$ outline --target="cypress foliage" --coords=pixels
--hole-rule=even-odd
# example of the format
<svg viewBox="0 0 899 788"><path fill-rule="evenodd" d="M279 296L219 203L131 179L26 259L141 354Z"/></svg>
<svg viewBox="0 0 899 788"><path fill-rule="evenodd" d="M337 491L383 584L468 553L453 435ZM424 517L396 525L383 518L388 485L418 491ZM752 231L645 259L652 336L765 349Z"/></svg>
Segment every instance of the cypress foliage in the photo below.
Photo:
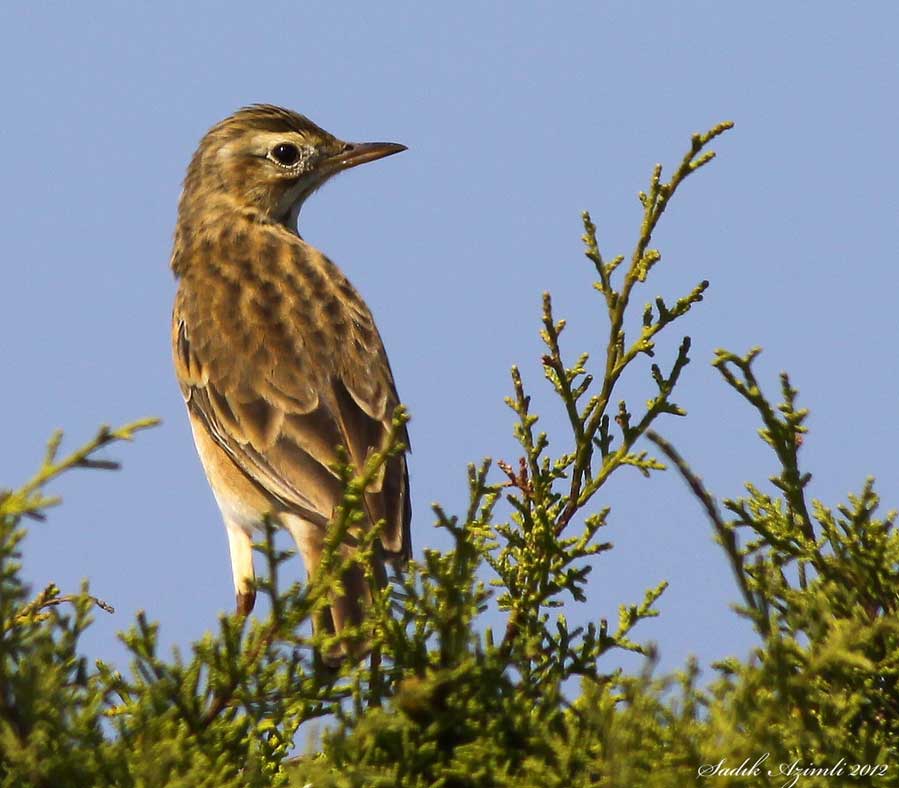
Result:
<svg viewBox="0 0 899 788"><path fill-rule="evenodd" d="M713 362L726 383L758 413L761 434L781 468L769 491L749 483L743 496L718 502L672 445L652 430L660 417L685 413L671 397L690 356L690 338L684 338L674 358L650 365L654 395L640 410L616 399L616 389L641 356L655 357L655 338L704 298L705 281L670 305L659 299L645 306L638 336L624 331L634 295L662 258L651 237L680 183L714 158L707 145L733 125L726 122L693 137L690 149L666 182L657 166L641 199L643 216L632 254L607 259L600 251L595 224L584 214L585 248L608 320L606 356L593 365L586 353L567 361L559 341L566 326L545 294L542 313L543 371L569 421L566 435L542 433L520 370L513 368L510 399L521 456L516 464L482 462L468 468L469 505L457 516L435 506L436 524L453 539L449 550L426 549L404 576L376 594L368 620L340 636L370 643L377 658L332 669L316 660L335 636L301 627L323 610L347 560L369 561L377 533L372 531L358 558L341 559L335 545L362 518L361 497L399 441L408 414L398 408L390 448L361 467L339 466L346 490L319 573L311 582L282 589L277 574L288 554L276 548L271 527L258 548L268 564L257 589L271 600L264 620L225 615L187 656L158 654L157 625L141 615L122 637L133 658L127 671L86 662L78 641L101 602L85 587L65 596L53 585L34 595L22 582L20 544L28 525L56 502L44 492L58 475L76 468L114 468L94 455L100 448L153 425L151 419L100 433L67 458L57 458L61 435L53 436L43 466L23 488L0 495L0 786L217 786L457 786L576 787L580 786L897 785L899 721L899 545L891 514L877 516L879 501L870 480L847 503L832 509L805 496L809 477L797 459L806 415L786 374L781 379L781 403L772 405L752 370L757 348L743 356L719 350ZM598 538L611 513L600 493L612 474L629 465L648 476L665 468L662 458L680 474L708 517L741 599L736 614L749 619L759 639L752 653L715 664L715 679L700 685L694 661L673 676L656 676L652 649L633 638L638 623L654 615L664 582L619 611L618 621L571 627L559 609L564 601L588 602L591 558L612 548ZM316 755L289 756L305 724L327 715L331 720ZM636 675L604 667L614 649L646 655L646 668ZM481 623L489 602L499 610L505 626L495 633Z"/></svg>

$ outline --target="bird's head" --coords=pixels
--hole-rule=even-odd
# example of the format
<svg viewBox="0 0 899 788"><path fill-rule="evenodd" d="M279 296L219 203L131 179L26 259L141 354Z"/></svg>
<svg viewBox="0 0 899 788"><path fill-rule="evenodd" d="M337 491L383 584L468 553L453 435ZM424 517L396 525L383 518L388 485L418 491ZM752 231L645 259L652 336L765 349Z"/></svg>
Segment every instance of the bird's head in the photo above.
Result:
<svg viewBox="0 0 899 788"><path fill-rule="evenodd" d="M405 150L404 145L383 142L351 143L340 140L300 114L271 105L254 105L240 110L214 126L203 138L189 166L181 201L182 214L194 209L209 210L217 205L251 211L295 229L297 217L305 199L326 181L338 172Z"/></svg>

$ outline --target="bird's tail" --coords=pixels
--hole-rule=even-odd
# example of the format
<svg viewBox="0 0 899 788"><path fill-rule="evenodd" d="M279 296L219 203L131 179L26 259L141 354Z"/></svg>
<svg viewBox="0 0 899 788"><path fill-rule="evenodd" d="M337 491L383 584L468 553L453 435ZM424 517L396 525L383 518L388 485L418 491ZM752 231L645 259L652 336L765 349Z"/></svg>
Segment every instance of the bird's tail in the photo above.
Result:
<svg viewBox="0 0 899 788"><path fill-rule="evenodd" d="M315 617L313 624L316 631L339 635L348 629L358 627L363 621L372 601L372 593L363 562L356 560L348 561L358 556L358 548L352 535L348 535L347 541L339 546L338 560L348 564L341 578L341 589L331 591L330 606ZM325 544L325 528L292 515L282 515L282 521L291 533L303 559L308 577L314 577L319 568ZM358 638L348 639L321 655L324 663L334 666L348 658L359 662L371 652L370 644ZM382 588L386 583L386 572L384 558L376 552L373 562L375 580Z"/></svg>
<svg viewBox="0 0 899 788"><path fill-rule="evenodd" d="M371 605L372 594L369 582L365 575L365 567L360 563L353 562L344 572L341 578L341 593L333 592L330 605L314 623L315 629L338 635L347 629L361 625ZM332 666L338 665L344 660L349 658L356 662L360 661L371 653L371 645L366 641L355 639L347 639L336 645L326 654L322 655L323 661ZM376 581L383 587L386 581L386 572L383 560L379 556L374 557ZM347 558L356 549L347 545L341 545L342 558Z"/></svg>

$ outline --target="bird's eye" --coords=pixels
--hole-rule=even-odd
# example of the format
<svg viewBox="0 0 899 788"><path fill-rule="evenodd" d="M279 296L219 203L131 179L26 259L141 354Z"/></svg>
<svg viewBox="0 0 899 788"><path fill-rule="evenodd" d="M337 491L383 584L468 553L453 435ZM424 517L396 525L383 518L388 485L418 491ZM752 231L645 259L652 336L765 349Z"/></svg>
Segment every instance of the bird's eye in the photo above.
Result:
<svg viewBox="0 0 899 788"><path fill-rule="evenodd" d="M280 143L273 148L270 155L280 164L287 166L292 166L298 161L300 153L296 145L286 143Z"/></svg>

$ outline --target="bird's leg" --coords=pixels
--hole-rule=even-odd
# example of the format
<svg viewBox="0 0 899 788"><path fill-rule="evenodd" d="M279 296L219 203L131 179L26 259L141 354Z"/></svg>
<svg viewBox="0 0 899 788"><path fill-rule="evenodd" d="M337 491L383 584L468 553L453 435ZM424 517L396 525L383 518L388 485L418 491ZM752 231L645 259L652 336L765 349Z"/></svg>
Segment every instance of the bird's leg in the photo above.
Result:
<svg viewBox="0 0 899 788"><path fill-rule="evenodd" d="M241 527L231 522L226 522L236 599L237 612L241 615L247 616L254 607L256 594L255 587L255 576L252 553L252 542L249 534Z"/></svg>
<svg viewBox="0 0 899 788"><path fill-rule="evenodd" d="M237 613L243 616L247 616L252 610L254 606L256 593L254 589L247 592L236 592L236 607Z"/></svg>

